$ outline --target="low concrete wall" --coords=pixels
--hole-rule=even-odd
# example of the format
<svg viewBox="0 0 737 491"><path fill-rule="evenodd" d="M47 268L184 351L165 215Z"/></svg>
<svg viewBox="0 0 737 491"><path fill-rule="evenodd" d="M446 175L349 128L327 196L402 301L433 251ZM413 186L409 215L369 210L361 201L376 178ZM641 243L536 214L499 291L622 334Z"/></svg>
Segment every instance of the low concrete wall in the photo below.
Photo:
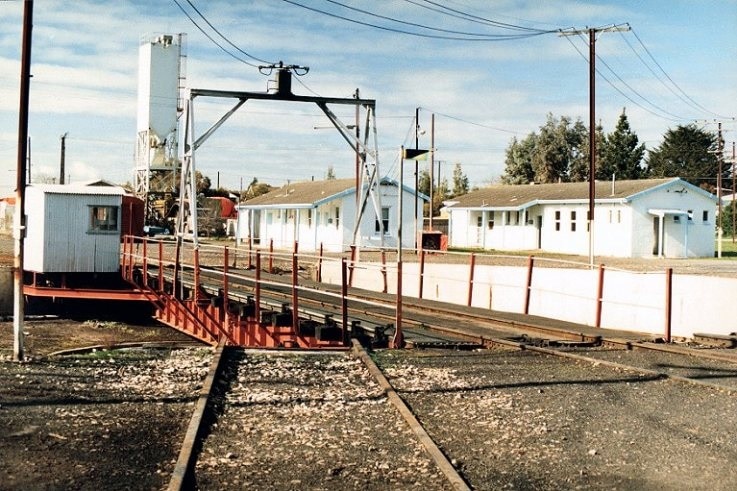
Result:
<svg viewBox="0 0 737 491"><path fill-rule="evenodd" d="M601 317L601 328L627 330L664 336L666 327L666 301L667 281L665 272L655 273L641 273L604 269ZM703 332L726 335L737 331L737 316L733 315L732 301L737 290L737 279L716 277L674 274L672 278L671 319L671 335L676 338L691 338L694 333ZM592 326L596 325L597 297L599 270L535 267L533 271L528 313ZM478 265L474 270L472 306L494 310L519 313L524 313L528 271L526 267ZM466 305L468 301L470 270L469 265L449 264L425 264L422 298ZM377 291L383 290L384 281L380 264L362 263L354 269L352 286ZM403 296L417 297L419 292L419 263L403 263ZM323 281L339 285L341 280L340 263L325 260L322 269ZM396 293L396 271L394 263L386 266L387 293Z"/></svg>

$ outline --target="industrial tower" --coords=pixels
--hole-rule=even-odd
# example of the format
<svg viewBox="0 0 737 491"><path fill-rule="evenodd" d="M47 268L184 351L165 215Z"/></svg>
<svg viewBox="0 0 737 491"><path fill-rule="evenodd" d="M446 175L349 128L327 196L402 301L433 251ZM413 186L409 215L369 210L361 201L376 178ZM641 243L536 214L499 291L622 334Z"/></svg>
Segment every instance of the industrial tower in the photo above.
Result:
<svg viewBox="0 0 737 491"><path fill-rule="evenodd" d="M139 51L138 103L134 187L136 196L144 200L146 207L145 224L163 224L175 200L179 182L180 161L178 155L178 137L177 132L178 118L182 108L179 94L184 84L185 52L183 45L185 38L184 34L159 34L144 36L141 40Z"/></svg>

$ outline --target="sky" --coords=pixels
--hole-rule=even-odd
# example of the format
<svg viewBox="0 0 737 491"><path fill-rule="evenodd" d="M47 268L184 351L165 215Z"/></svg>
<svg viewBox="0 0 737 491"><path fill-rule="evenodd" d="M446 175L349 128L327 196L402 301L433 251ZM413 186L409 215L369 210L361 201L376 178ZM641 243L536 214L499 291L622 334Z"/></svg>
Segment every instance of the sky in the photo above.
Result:
<svg viewBox="0 0 737 491"><path fill-rule="evenodd" d="M293 79L294 94L350 98L358 87L361 97L375 100L379 174L398 178L400 147L415 147L415 113L419 107L419 148L431 148L431 115L435 118L435 158L442 176L452 182L453 165L459 164L473 187L497 182L504 171L505 151L513 138L522 139L545 123L548 114L589 121L588 35L560 36L560 32L618 25L632 28L628 31L600 32L596 37L596 118L608 134L624 109L632 129L649 150L659 146L667 129L690 123L712 132L722 120L727 150L737 138L737 0L546 0L374 0L245 0L237 2L214 0L38 0L34 1L29 126L32 180L59 177L61 135L66 134L66 175L72 183L102 178L117 183L133 182L137 106L139 40L155 33L186 33L186 87L266 93L269 79L256 66L275 62L309 67L309 73ZM315 104L249 100L196 153L196 167L218 185L235 190L254 179L278 186L290 181L324 179L330 167L338 178L354 176L354 153ZM11 195L15 189L23 0L0 0L0 196ZM200 134L233 106L233 100L207 99L195 106L195 132ZM354 107L330 106L345 124L354 123Z"/></svg>

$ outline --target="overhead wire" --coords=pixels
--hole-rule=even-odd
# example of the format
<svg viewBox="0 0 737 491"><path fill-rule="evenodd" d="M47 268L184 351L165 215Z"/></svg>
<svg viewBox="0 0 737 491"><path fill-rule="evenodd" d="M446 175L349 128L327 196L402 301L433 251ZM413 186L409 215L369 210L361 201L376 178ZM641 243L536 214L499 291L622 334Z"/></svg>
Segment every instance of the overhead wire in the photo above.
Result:
<svg viewBox="0 0 737 491"><path fill-rule="evenodd" d="M372 12L345 4L336 0L323 0L329 3L336 5L355 12L401 24L437 32L441 32L450 34L454 34L472 37L506 37L509 35L504 35L484 33L479 33L453 30L430 26L413 22L405 21Z"/></svg>
<svg viewBox="0 0 737 491"><path fill-rule="evenodd" d="M238 46L231 42L230 39L220 32L201 12L193 3L191 0L186 0L189 5L212 30L219 35L222 39L239 52L244 55L254 60L267 64L274 64L274 62L265 60L257 57L245 51Z"/></svg>
<svg viewBox="0 0 737 491"><path fill-rule="evenodd" d="M204 35L214 44L224 52L235 59L251 67L258 68L259 66L246 60L239 56L233 53L221 44L216 40L198 24L186 10L179 2L178 0L172 0L177 6L192 23L200 32Z"/></svg>
<svg viewBox="0 0 737 491"><path fill-rule="evenodd" d="M522 39L538 36L547 33L541 32L533 32L525 34L513 34L500 35L489 34L484 37L464 36L450 36L411 31L370 23L340 15L303 4L293 0L281 0L287 3L317 13L352 23L390 32L407 35L425 38L458 41L489 42L495 42Z"/></svg>
<svg viewBox="0 0 737 491"><path fill-rule="evenodd" d="M481 24L513 30L529 31L543 34L559 32L557 29L551 30L546 30L528 27L496 21L448 7L448 6L429 0L421 0L422 2L433 6L422 5L418 0L404 0L407 2L423 8L453 17Z"/></svg>
<svg viewBox="0 0 737 491"><path fill-rule="evenodd" d="M621 95L634 104L649 113L659 118L676 122L687 118L679 118L675 119L659 114L637 102L619 88L597 68L595 68L596 73L608 84ZM584 60L588 60L588 58L571 40L569 36L565 36L566 39ZM600 59L598 55L596 59Z"/></svg>
<svg viewBox="0 0 737 491"><path fill-rule="evenodd" d="M655 58L649 49L645 45L641 39L633 29L630 30L649 57L662 73L678 91L684 97L682 97L677 94L655 74L653 70L650 70L657 79L683 101L692 106L715 116L722 118L727 118L729 117L720 115L706 108L697 102L684 91L668 74L661 65ZM633 47L627 42L632 50L644 64L650 68L639 55Z"/></svg>

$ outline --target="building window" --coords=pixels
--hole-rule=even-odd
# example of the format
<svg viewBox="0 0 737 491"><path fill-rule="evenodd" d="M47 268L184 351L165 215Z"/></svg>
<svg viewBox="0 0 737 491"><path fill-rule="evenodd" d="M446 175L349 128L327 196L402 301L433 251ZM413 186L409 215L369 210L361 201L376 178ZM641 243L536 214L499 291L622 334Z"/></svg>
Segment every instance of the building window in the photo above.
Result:
<svg viewBox="0 0 737 491"><path fill-rule="evenodd" d="M307 223L308 227L312 228L312 209L308 209L307 212Z"/></svg>
<svg viewBox="0 0 737 491"><path fill-rule="evenodd" d="M513 225L519 225L520 217L520 213L519 211L515 211L513 215Z"/></svg>
<svg viewBox="0 0 737 491"><path fill-rule="evenodd" d="M487 226L488 230L492 230L494 228L495 212L494 213L493 211L489 213L489 218L487 222Z"/></svg>
<svg viewBox="0 0 737 491"><path fill-rule="evenodd" d="M617 223L621 223L621 210L617 210Z"/></svg>
<svg viewBox="0 0 737 491"><path fill-rule="evenodd" d="M335 212L335 222L336 228L339 228L340 220L340 207L336 207Z"/></svg>
<svg viewBox="0 0 737 491"><path fill-rule="evenodd" d="M381 224L378 219L378 217L375 221L375 231L377 234L380 233L382 226L384 235L389 235L389 207L382 207L381 214Z"/></svg>
<svg viewBox="0 0 737 491"><path fill-rule="evenodd" d="M678 215L674 215L673 217L673 221L677 223L680 222L680 216Z"/></svg>
<svg viewBox="0 0 737 491"><path fill-rule="evenodd" d="M688 210L687 213L687 217L689 222L691 222L693 219L693 210Z"/></svg>
<svg viewBox="0 0 737 491"><path fill-rule="evenodd" d="M106 232L118 232L118 206L90 206L90 223L89 232L93 233Z"/></svg>
<svg viewBox="0 0 737 491"><path fill-rule="evenodd" d="M561 216L561 212L559 211L555 211L555 229L556 231L560 231L561 224L560 222Z"/></svg>
<svg viewBox="0 0 737 491"><path fill-rule="evenodd" d="M570 214L570 218L571 222L570 227L571 225L571 231L574 232L576 231L576 211L571 211Z"/></svg>
<svg viewBox="0 0 737 491"><path fill-rule="evenodd" d="M702 221L704 222L708 222L709 220L709 214L708 210L703 210L702 217Z"/></svg>

